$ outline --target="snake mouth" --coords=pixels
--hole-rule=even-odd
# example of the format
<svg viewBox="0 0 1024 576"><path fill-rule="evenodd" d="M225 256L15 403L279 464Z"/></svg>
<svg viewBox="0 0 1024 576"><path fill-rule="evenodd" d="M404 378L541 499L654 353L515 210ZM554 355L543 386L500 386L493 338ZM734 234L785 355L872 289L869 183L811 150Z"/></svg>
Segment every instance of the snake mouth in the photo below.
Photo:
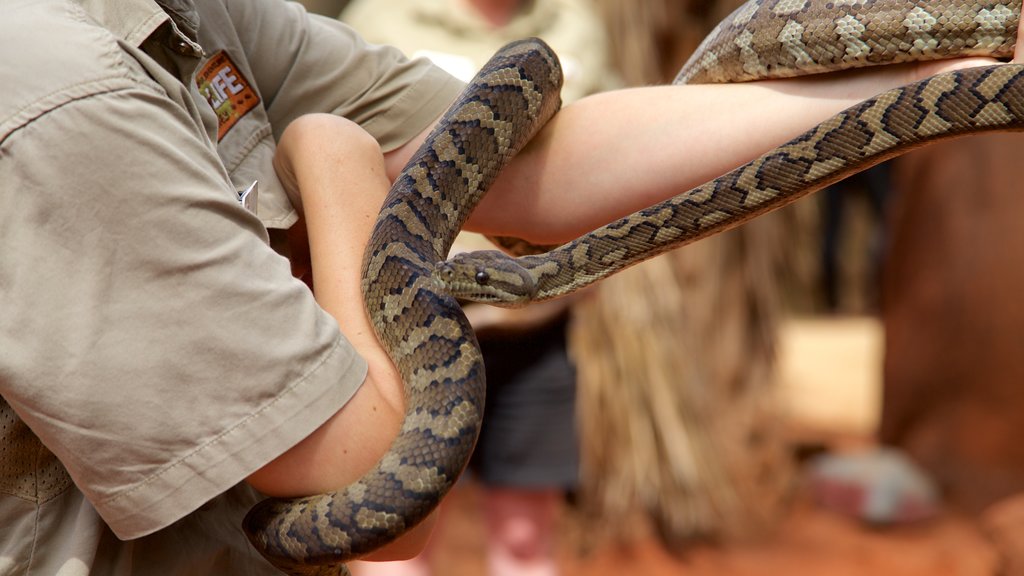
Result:
<svg viewBox="0 0 1024 576"><path fill-rule="evenodd" d="M530 294L524 296L515 291L511 291L496 278L485 267L461 258L457 257L451 260L438 262L435 266L432 276L437 287L463 304L480 303L513 308L525 306L531 301Z"/></svg>

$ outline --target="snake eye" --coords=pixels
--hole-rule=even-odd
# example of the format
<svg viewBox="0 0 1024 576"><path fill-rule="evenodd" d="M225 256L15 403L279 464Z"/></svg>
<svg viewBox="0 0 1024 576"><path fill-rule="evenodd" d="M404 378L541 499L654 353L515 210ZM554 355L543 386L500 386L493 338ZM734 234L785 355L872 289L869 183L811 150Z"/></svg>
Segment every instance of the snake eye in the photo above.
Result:
<svg viewBox="0 0 1024 576"><path fill-rule="evenodd" d="M489 273L483 270L479 270L475 275L475 279L477 283L481 285L485 285L489 282L490 278Z"/></svg>

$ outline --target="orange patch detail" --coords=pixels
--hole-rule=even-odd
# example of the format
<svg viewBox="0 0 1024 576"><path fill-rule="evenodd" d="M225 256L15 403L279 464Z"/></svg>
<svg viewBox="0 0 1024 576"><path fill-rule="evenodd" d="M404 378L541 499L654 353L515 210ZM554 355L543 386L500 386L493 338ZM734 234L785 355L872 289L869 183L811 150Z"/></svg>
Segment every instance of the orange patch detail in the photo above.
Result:
<svg viewBox="0 0 1024 576"><path fill-rule="evenodd" d="M260 101L259 97L229 57L224 51L218 51L207 61L196 75L196 83L199 90L215 112L218 118L218 141L222 139L233 126L246 114L258 105Z"/></svg>

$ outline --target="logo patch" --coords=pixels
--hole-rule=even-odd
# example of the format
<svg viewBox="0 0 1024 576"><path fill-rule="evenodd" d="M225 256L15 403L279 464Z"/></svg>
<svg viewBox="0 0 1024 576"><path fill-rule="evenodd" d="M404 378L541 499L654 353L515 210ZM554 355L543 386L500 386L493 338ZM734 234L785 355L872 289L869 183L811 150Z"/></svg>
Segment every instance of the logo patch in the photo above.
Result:
<svg viewBox="0 0 1024 576"><path fill-rule="evenodd" d="M208 102L218 117L218 142L222 139L238 120L258 105L260 101L259 97L239 71L225 51L218 51L207 61L196 75L196 83L199 91Z"/></svg>

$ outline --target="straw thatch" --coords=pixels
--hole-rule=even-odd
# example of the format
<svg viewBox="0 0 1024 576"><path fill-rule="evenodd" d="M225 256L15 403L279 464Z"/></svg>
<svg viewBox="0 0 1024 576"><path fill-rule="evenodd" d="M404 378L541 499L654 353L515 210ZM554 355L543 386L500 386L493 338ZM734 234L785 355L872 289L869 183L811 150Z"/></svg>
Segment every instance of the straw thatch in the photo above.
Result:
<svg viewBox="0 0 1024 576"><path fill-rule="evenodd" d="M610 527L612 537L634 534L633 526L625 521L639 511L651 520L666 543L674 547L694 538L741 536L771 520L784 494L790 472L773 419L771 383L778 305L768 261L757 256L778 232L774 223L757 221L741 233L705 242L651 261L610 279L576 307L571 346L579 364L584 511L593 521L587 525Z"/></svg>
<svg viewBox="0 0 1024 576"><path fill-rule="evenodd" d="M779 219L762 218L733 232L707 240L647 262L607 280L577 307L570 337L579 372L582 478L581 510L591 537L597 527L605 527L604 535L624 539L635 533L637 515L649 521L666 544L674 548L698 538L728 538L746 535L769 524L783 502L792 471L774 423L772 379L776 334L780 306L776 278L781 246ZM707 25L693 14L695 5L673 0L650 0L640 3L617 0L595 0L608 20L624 78L634 84L660 82L678 67L686 47L693 49Z"/></svg>

